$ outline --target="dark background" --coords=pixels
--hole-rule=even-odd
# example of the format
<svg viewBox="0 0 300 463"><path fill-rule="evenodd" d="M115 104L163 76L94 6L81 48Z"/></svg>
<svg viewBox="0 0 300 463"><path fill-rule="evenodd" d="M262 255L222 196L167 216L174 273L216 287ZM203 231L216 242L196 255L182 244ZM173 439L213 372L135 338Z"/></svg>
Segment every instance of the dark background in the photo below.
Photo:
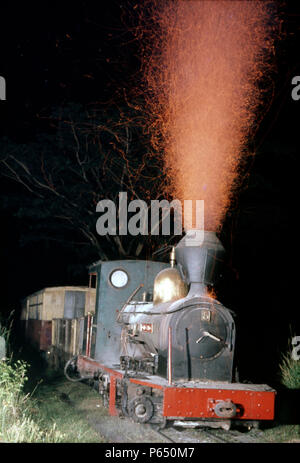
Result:
<svg viewBox="0 0 300 463"><path fill-rule="evenodd" d="M277 47L276 58L277 70L273 103L253 141L256 157L249 167L247 179L242 186L234 208L228 215L220 236L228 252L228 272L220 288L220 299L237 313L238 340L237 344L241 375L252 380L277 383L280 353L286 349L291 335L300 335L298 309L298 240L298 197L299 175L298 165L299 143L300 101L293 101L291 96L293 76L300 75L300 2L279 3L284 22L282 26L283 38ZM133 19L136 2L132 1L18 2L12 0L7 8L1 5L0 52L0 75L5 77L7 85L7 101L0 101L0 137L6 136L18 143L31 142L39 133L50 130L38 115L53 105L63 105L67 102L89 103L111 98L120 87L129 88L138 83L139 57L138 47L122 18L125 10ZM21 298L44 287L56 285L87 284L87 264L99 258L95 255L78 255L68 246L41 239L37 242L24 244L25 222L19 219L15 210L2 209L0 226L1 299L0 310L5 318L13 308L19 314ZM17 192L21 199L25 192L19 184L1 178L0 195L4 199Z"/></svg>

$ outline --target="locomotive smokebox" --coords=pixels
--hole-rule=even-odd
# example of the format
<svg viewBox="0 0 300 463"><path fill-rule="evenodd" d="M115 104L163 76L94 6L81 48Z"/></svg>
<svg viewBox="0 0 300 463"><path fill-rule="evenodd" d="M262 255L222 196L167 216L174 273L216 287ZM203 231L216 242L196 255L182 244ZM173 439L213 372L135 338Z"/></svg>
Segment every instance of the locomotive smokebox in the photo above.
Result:
<svg viewBox="0 0 300 463"><path fill-rule="evenodd" d="M186 235L182 238L175 248L175 253L177 265L185 280L190 285L189 296L198 295L205 295L207 291L207 286L214 286L217 282L220 276L225 256L225 250L220 241L214 232L202 230L191 229L187 231Z"/></svg>

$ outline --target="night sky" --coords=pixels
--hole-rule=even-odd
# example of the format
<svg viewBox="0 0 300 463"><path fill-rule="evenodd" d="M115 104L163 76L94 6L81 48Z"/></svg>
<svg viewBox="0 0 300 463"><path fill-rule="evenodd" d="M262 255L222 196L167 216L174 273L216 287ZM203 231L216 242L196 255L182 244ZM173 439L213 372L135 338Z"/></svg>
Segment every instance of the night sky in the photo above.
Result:
<svg viewBox="0 0 300 463"><path fill-rule="evenodd" d="M292 99L292 78L300 74L300 3L288 1L280 7L283 14L283 38L277 48L276 57L277 72L273 102L263 120L253 143L257 153L247 177L247 188L243 188L236 202L236 210L228 216L220 236L229 254L230 270L221 290L224 302L238 313L238 346L247 359L242 369L250 369L252 379L259 379L266 367L276 377L275 364L281 351L286 348L290 333L300 335L298 293L299 205L298 201L299 177L298 163L300 140L299 136L300 102ZM53 107L62 107L68 104L91 104L113 100L124 88L129 93L139 82L139 44L135 41L125 18L130 18L130 27L135 23L136 2L116 0L88 1L17 2L12 0L7 7L1 6L0 75L6 79L7 90L6 101L0 101L0 135L2 148L10 144L29 144L45 132L49 138L53 132L48 120L42 117ZM21 185L1 175L0 196L1 228L0 256L2 270L0 311L6 316L14 307L18 314L21 298L44 287L56 285L84 284L88 282L86 265L100 258L92 252L81 255L69 245L46 239L28 240L28 222L19 218L18 212L27 193ZM20 198L19 205L8 203L12 196ZM268 353L267 361L259 360L261 352ZM252 358L258 359L257 365Z"/></svg>
<svg viewBox="0 0 300 463"><path fill-rule="evenodd" d="M16 143L30 143L41 133L51 134L49 123L43 119L43 114L49 114L52 107L64 106L68 104L85 104L112 100L121 87L129 88L133 81L138 68L135 44L130 44L131 36L122 19L124 8L131 8L136 3L112 1L96 2L89 1L67 2L12 2L2 10L0 74L6 79L7 93L7 101L0 101L0 136L8 138ZM98 259L97 255L92 256L82 264L71 250L43 239L32 245L22 246L25 225L17 218L17 209L11 210L6 207L1 213L1 261L4 268L4 278L2 278L4 301L0 310L8 311L24 296L43 287L62 284L88 284L86 265ZM22 196L26 191L16 183L1 177L1 198L16 194Z"/></svg>

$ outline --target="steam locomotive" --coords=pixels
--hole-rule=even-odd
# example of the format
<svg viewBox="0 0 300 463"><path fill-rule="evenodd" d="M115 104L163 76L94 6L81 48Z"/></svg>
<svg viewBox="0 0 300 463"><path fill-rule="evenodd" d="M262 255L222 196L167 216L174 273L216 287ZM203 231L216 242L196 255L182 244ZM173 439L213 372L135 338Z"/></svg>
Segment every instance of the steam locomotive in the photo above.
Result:
<svg viewBox="0 0 300 463"><path fill-rule="evenodd" d="M89 380L98 390L111 415L125 415L140 423L157 423L164 426L168 420L182 425L193 424L229 429L233 423L242 423L250 427L261 421L273 419L276 391L267 385L245 384L238 382L235 376L235 324L232 312L215 299L209 291L216 283L220 274L224 257L224 248L214 232L204 231L200 242L196 240L198 230L189 230L172 251L170 263L131 260L96 262L89 267L91 291L96 291L95 311L82 310L81 317L77 309L62 318L52 318L52 338L46 354L57 365L57 359L66 361L64 369L67 378L72 381ZM94 279L96 283L96 290L91 287Z"/></svg>

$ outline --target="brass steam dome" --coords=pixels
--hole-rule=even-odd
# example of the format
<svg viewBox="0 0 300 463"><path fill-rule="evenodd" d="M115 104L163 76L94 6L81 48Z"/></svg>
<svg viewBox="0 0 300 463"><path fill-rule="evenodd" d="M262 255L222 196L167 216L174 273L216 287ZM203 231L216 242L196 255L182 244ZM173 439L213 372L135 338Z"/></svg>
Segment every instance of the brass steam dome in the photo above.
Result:
<svg viewBox="0 0 300 463"><path fill-rule="evenodd" d="M174 301L182 298L186 296L188 292L188 287L182 279L178 270L174 267L170 267L159 272L156 277L154 281L153 298L153 302L155 305L161 303Z"/></svg>

